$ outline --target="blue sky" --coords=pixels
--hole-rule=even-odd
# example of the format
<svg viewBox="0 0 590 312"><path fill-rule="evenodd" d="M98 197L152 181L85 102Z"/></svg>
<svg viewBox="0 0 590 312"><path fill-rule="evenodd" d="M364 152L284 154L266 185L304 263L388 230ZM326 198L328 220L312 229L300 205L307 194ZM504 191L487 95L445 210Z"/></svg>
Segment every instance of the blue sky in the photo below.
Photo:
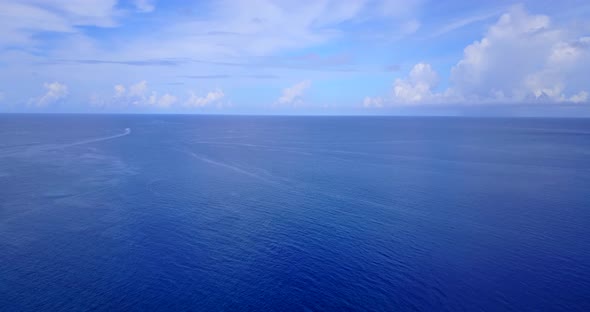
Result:
<svg viewBox="0 0 590 312"><path fill-rule="evenodd" d="M426 114L431 115L502 114L536 116L590 115L590 2L574 0L554 1L525 1L331 0L304 1L236 0L220 1L0 0L0 112L170 113L277 114Z"/></svg>

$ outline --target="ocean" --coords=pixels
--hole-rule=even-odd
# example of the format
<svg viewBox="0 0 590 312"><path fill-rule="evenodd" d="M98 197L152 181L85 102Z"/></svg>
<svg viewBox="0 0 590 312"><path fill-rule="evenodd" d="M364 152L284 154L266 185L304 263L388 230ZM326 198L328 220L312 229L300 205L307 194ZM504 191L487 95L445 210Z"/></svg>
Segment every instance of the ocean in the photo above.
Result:
<svg viewBox="0 0 590 312"><path fill-rule="evenodd" d="M130 115L0 115L0 311L478 311L590 311L590 119L410 117L317 117Z"/></svg>

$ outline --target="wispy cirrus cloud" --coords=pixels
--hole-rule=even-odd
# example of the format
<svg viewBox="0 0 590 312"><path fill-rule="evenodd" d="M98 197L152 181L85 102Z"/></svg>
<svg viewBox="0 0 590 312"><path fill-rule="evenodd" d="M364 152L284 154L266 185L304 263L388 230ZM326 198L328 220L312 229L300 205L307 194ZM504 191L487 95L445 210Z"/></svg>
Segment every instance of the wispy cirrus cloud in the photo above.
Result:
<svg viewBox="0 0 590 312"><path fill-rule="evenodd" d="M147 13L151 12L155 10L155 1L151 0L134 0L133 2L135 6L139 12Z"/></svg>
<svg viewBox="0 0 590 312"><path fill-rule="evenodd" d="M497 17L505 11L505 8L497 9L489 12L476 14L451 21L441 26L435 31L429 34L428 38L438 37L464 27L477 23L492 19L492 18Z"/></svg>
<svg viewBox="0 0 590 312"><path fill-rule="evenodd" d="M250 57L239 60L231 61L222 61L188 58L135 59L131 60L113 59L48 59L36 62L36 65L120 65L128 66L147 67L154 66L173 67L202 64L223 67L230 67L254 69L292 69L322 71L337 71L347 72L356 71L349 56L345 55L331 55L305 54L303 55L287 56L275 57L277 56L255 57ZM187 77L194 76L200 75L187 75ZM253 75L241 75L244 76L257 76ZM258 76L264 76L263 74L259 74Z"/></svg>
<svg viewBox="0 0 590 312"><path fill-rule="evenodd" d="M287 1L268 1L224 0L205 4L208 14L196 19L189 17L181 18L150 33L149 39L140 37L132 41L133 50L139 52L146 58L158 58L169 57L172 52L177 57L190 56L194 58L212 60L221 58L226 60L250 57L268 56L281 51L302 48L325 43L343 36L349 31L339 26L343 23L354 23L356 28L369 26L374 19L387 21L392 31L396 29L395 25L403 25L415 20L414 12L422 1L415 0L406 1L388 0L370 0L348 1L322 0L303 5L299 2Z"/></svg>
<svg viewBox="0 0 590 312"><path fill-rule="evenodd" d="M280 76L269 74L213 74L209 75L189 75L183 76L181 77L192 79L198 79L198 80L202 79L206 80L211 79L229 79L236 78L257 79L261 79L265 80L270 79L278 79L279 77Z"/></svg>
<svg viewBox="0 0 590 312"><path fill-rule="evenodd" d="M384 71L389 72L396 72L401 70L401 66L398 64L391 64L393 65L389 65L385 66Z"/></svg>
<svg viewBox="0 0 590 312"><path fill-rule="evenodd" d="M116 6L117 0L64 1L60 0L34 0L14 1L6 0L0 2L0 48L5 45L14 46L29 46L35 42L35 35L42 32L69 33L79 32L78 26L112 27L117 25L116 18L120 13Z"/></svg>
<svg viewBox="0 0 590 312"><path fill-rule="evenodd" d="M94 65L116 65L139 66L163 66L170 67L184 65L193 61L185 59L157 59L135 60L110 60L88 59L57 59L53 60L46 60L35 63L38 65L65 65L69 64Z"/></svg>

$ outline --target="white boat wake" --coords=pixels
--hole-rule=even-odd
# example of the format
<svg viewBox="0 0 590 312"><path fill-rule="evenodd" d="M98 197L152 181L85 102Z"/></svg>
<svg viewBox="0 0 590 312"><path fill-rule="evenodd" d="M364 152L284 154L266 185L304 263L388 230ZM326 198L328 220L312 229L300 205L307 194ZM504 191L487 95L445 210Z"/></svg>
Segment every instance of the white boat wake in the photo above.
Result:
<svg viewBox="0 0 590 312"><path fill-rule="evenodd" d="M71 143L65 144L58 146L61 148L74 146L92 143L110 140L121 137L129 135L131 133L131 129L126 127L123 133L121 133L109 136L90 139L79 141Z"/></svg>
<svg viewBox="0 0 590 312"><path fill-rule="evenodd" d="M213 160L203 156L190 152L189 153L190 155L199 160L209 164L225 168L234 172L248 176L252 178L260 180L269 183L273 184L277 184L277 182L250 171L246 170L230 164Z"/></svg>
<svg viewBox="0 0 590 312"><path fill-rule="evenodd" d="M9 157L17 155L29 155L38 153L66 148L81 145L94 143L104 141L110 140L126 136L132 133L130 128L125 128L124 132L113 135L83 140L70 143L58 144L44 144L34 145L30 146L24 145L25 148L10 149L5 151L0 152L0 157Z"/></svg>

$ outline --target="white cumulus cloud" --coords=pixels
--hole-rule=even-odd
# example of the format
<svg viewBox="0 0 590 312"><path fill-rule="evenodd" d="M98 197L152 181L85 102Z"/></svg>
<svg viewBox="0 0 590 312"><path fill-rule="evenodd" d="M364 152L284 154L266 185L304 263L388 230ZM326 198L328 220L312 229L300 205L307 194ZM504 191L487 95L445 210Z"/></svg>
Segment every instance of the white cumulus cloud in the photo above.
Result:
<svg viewBox="0 0 590 312"><path fill-rule="evenodd" d="M172 94L166 93L160 97L155 90L150 92L147 81L143 80L136 83L126 86L122 84L118 84L113 87L114 92L113 103L122 106L130 104L136 106L163 108L169 108L175 104L178 100L178 98Z"/></svg>
<svg viewBox="0 0 590 312"><path fill-rule="evenodd" d="M209 92L203 96L199 96L191 91L187 98L182 98L174 94L166 92L162 93L150 89L147 81L143 80L129 85L118 84L113 87L114 95L109 99L103 100L95 95L92 101L96 106L125 108L123 107L138 108L175 109L183 108L200 108L208 106L215 103L220 108L221 102L225 95L221 89L217 89Z"/></svg>
<svg viewBox="0 0 590 312"><path fill-rule="evenodd" d="M394 81L392 88L391 95L385 98L381 97L366 97L363 102L363 106L367 108L380 108L389 105L403 105L421 103L434 103L440 100L441 94L436 93L435 90L439 82L439 76L429 63L418 63L412 68L407 77L403 78L399 78Z"/></svg>
<svg viewBox="0 0 590 312"><path fill-rule="evenodd" d="M363 106L377 108L389 105L409 104L464 103L519 103L542 102L547 103L568 102L577 103L589 101L588 84L590 77L590 37L578 36L553 25L549 16L529 14L522 6L514 6L489 28L481 40L476 41L465 48L462 58L451 69L448 90L437 90L438 75L428 63L417 63L406 78L396 79L390 97L366 97L363 102Z"/></svg>
<svg viewBox="0 0 590 312"><path fill-rule="evenodd" d="M219 101L225 97L225 95L222 90L218 89L213 91L208 92L205 96L197 96L194 92L190 92L189 98L185 101L185 106L193 108L200 108Z"/></svg>
<svg viewBox="0 0 590 312"><path fill-rule="evenodd" d="M580 91L580 92L576 94L571 96L568 100L574 103L578 103L587 102L589 99L589 93L585 91Z"/></svg>
<svg viewBox="0 0 590 312"><path fill-rule="evenodd" d="M406 79L398 79L394 82L393 91L394 99L403 102L418 102L430 99L432 96L432 90L438 85L439 79L438 75L432 68L430 64L424 63L418 63L413 68Z"/></svg>
<svg viewBox="0 0 590 312"><path fill-rule="evenodd" d="M305 91L311 87L311 80L304 80L290 87L285 88L282 93L281 97L277 101L277 103L283 105L298 105L302 103Z"/></svg>
<svg viewBox="0 0 590 312"><path fill-rule="evenodd" d="M115 96L116 97L121 97L125 95L126 91L126 89L124 85L119 84L114 86Z"/></svg>
<svg viewBox="0 0 590 312"><path fill-rule="evenodd" d="M67 85L57 82L46 83L42 84L46 90L46 93L42 96L38 98L34 101L37 106L42 107L46 106L66 97L68 93L68 89Z"/></svg>
<svg viewBox="0 0 590 312"><path fill-rule="evenodd" d="M484 37L465 48L463 57L451 70L451 82L453 91L468 100L509 101L539 100L558 101L567 101L571 99L566 93L579 95L583 86L578 83L581 79L588 81L590 73L580 70L580 66L590 69L589 37L571 38L569 33L552 25L550 17L543 15L531 15L521 6L516 6L502 16L487 32ZM580 100L583 96L576 96L574 100Z"/></svg>
<svg viewBox="0 0 590 312"><path fill-rule="evenodd" d="M148 103L149 105L161 108L170 108L177 101L177 97L167 93L161 96L158 96L157 92L152 92L152 93L148 99Z"/></svg>
<svg viewBox="0 0 590 312"><path fill-rule="evenodd" d="M364 98L363 102L363 106L366 108L382 108L386 104L386 100L384 98L380 97L368 97L368 96Z"/></svg>
<svg viewBox="0 0 590 312"><path fill-rule="evenodd" d="M147 81L144 80L137 83L133 84L128 87L127 95L131 97L143 97L147 94L148 88ZM114 87L117 88L117 86Z"/></svg>

